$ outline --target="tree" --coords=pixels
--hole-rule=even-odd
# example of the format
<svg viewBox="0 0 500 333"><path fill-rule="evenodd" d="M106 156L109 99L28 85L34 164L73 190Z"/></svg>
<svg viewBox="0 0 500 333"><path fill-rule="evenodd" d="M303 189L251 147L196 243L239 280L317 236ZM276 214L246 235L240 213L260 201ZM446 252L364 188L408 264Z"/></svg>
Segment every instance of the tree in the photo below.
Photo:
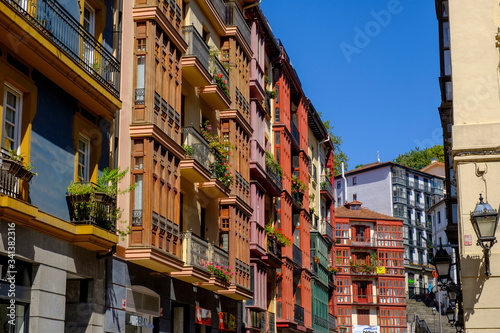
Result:
<svg viewBox="0 0 500 333"><path fill-rule="evenodd" d="M333 135L333 126L330 125L330 120L325 120L323 124L328 133L328 134L332 141L334 148L333 154L334 160L334 176L340 175L342 170L341 165L343 161L344 164L344 169L347 170L348 164L349 159L346 154L342 151L341 146L343 142L341 136ZM320 113L317 114L321 117Z"/></svg>
<svg viewBox="0 0 500 333"><path fill-rule="evenodd" d="M435 145L432 147L421 150L419 147L416 147L409 152L400 155L392 161L396 163L409 167L416 169L421 169L426 166L430 164L432 158L436 158L440 162L444 162L444 149L442 145Z"/></svg>

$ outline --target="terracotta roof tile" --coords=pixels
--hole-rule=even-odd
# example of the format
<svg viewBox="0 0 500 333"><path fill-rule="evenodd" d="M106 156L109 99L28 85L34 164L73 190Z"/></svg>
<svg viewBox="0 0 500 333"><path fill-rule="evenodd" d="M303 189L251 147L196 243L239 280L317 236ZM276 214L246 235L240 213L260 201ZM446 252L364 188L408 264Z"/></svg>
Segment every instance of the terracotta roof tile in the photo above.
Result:
<svg viewBox="0 0 500 333"><path fill-rule="evenodd" d="M346 203L344 206L335 209L335 217L353 218L374 219L381 220L402 221L402 219L375 212L370 210L366 208L361 207L361 202L356 201ZM347 207L353 205L360 205L359 210L352 210Z"/></svg>

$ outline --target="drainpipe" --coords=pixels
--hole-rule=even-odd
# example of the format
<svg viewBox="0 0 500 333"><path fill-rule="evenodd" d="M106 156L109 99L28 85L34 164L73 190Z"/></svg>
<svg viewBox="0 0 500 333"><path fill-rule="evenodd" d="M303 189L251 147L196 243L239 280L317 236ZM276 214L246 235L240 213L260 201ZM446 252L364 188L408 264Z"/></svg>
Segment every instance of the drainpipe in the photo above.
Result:
<svg viewBox="0 0 500 333"><path fill-rule="evenodd" d="M344 162L342 162L342 177L344 180L345 185L344 196L344 205L347 201L347 184L348 186L344 171Z"/></svg>
<svg viewBox="0 0 500 333"><path fill-rule="evenodd" d="M245 11L250 8L254 7L260 4L262 0L259 0L255 2L243 7L242 13L243 11L243 16L245 15Z"/></svg>
<svg viewBox="0 0 500 333"><path fill-rule="evenodd" d="M319 206L318 214L320 223L321 223L321 211L322 211L321 207L320 192L321 189L320 175L318 171L316 182L317 180L317 184L319 184L317 192L317 195ZM318 142L318 150L317 148L318 160L319 160L320 145L323 143L328 142L326 141L330 140L329 135L327 135L326 139L320 142ZM326 167L326 162L325 165Z"/></svg>

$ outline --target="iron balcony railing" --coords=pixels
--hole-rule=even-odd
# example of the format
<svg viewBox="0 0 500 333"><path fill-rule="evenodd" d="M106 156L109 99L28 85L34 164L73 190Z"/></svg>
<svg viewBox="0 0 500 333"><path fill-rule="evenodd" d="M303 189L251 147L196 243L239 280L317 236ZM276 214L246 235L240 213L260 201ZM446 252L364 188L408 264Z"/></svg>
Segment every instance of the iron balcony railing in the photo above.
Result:
<svg viewBox="0 0 500 333"><path fill-rule="evenodd" d="M296 304L294 306L294 321L299 324L303 325L304 323L304 308Z"/></svg>
<svg viewBox="0 0 500 333"><path fill-rule="evenodd" d="M70 217L70 222L77 224L90 224L95 225L112 232L116 232L116 199L102 192L97 192L97 184L90 183L93 189L92 193L84 194L73 194L67 193L66 198L68 208ZM88 182L81 184L89 184Z"/></svg>
<svg viewBox="0 0 500 333"><path fill-rule="evenodd" d="M324 220L322 221L321 222L321 234L332 240L333 240L333 229L328 220Z"/></svg>
<svg viewBox="0 0 500 333"><path fill-rule="evenodd" d="M291 131L292 137L295 142L298 145L296 146L300 146L300 135L298 130L297 127L294 122L290 122Z"/></svg>
<svg viewBox="0 0 500 333"><path fill-rule="evenodd" d="M231 26L237 26L241 33L248 46L251 46L251 34L250 29L236 1L230 1L225 3L226 7L226 17L225 24Z"/></svg>
<svg viewBox="0 0 500 333"><path fill-rule="evenodd" d="M267 252L279 258L283 257L282 256L282 247L280 246L275 238L267 237Z"/></svg>
<svg viewBox="0 0 500 333"><path fill-rule="evenodd" d="M210 52L209 47L205 42L194 26L195 25L191 25L182 27L182 31L184 36L184 39L188 45L188 48L186 54L188 56L194 56L197 58L207 71L209 71Z"/></svg>
<svg viewBox="0 0 500 333"><path fill-rule="evenodd" d="M282 187L282 177L273 169L266 166L266 170L267 174L269 177L281 191Z"/></svg>
<svg viewBox="0 0 500 333"><path fill-rule="evenodd" d="M321 191L322 190L323 190L327 192L331 196L333 196L333 192L332 185L329 178L327 176L323 175L320 178Z"/></svg>
<svg viewBox="0 0 500 333"><path fill-rule="evenodd" d="M0 193L14 198L21 198L21 190L19 178L13 174L12 174L6 169L2 168L0 171Z"/></svg>
<svg viewBox="0 0 500 333"><path fill-rule="evenodd" d="M222 266L227 267L229 266L229 256L228 252L227 252L222 249L221 249L213 244L209 244L209 259L211 263L222 265Z"/></svg>
<svg viewBox="0 0 500 333"><path fill-rule="evenodd" d="M208 242L202 239L190 231L181 233L182 246L183 252L183 260L187 266L194 266L198 268L203 270L208 271L207 266L209 262L209 246Z"/></svg>
<svg viewBox="0 0 500 333"><path fill-rule="evenodd" d="M181 132L183 135L183 145L191 156L194 159L208 170L210 171L212 163L214 162L214 156L209 147L209 144L197 130L192 126L186 126L181 128Z"/></svg>
<svg viewBox="0 0 500 333"><path fill-rule="evenodd" d="M215 57L211 57L210 62L210 73L214 76L220 74L222 75L222 79L226 82L226 85L229 89L229 84L230 84L228 71L226 69L219 60L219 59Z"/></svg>
<svg viewBox="0 0 500 333"><path fill-rule="evenodd" d="M275 321L276 323L275 315L274 313L268 312L268 332L270 333L274 333L276 332L275 327Z"/></svg>
<svg viewBox="0 0 500 333"><path fill-rule="evenodd" d="M293 248L293 261L298 265L301 267L302 267L302 252L294 243Z"/></svg>
<svg viewBox="0 0 500 333"><path fill-rule="evenodd" d="M364 246L373 247L377 245L377 238L375 237L366 238L362 237L352 237L351 240L351 246L356 246L360 247Z"/></svg>
<svg viewBox="0 0 500 333"><path fill-rule="evenodd" d="M98 81L109 89L117 96L119 96L120 68L120 64L104 46L98 41L70 14L55 0L0 0L11 6L33 25L41 31L70 57L74 60L92 76Z"/></svg>

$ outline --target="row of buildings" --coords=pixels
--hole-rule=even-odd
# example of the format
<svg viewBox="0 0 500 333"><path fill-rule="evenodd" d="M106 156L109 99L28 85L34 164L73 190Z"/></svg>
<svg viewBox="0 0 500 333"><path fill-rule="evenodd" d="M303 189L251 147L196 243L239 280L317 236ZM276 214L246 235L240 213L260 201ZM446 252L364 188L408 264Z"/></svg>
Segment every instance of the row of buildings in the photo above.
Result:
<svg viewBox="0 0 500 333"><path fill-rule="evenodd" d="M430 284L425 240L430 238L429 220L424 210L442 197L442 185L437 177L389 163L356 169L343 178L333 179L333 146L323 122L305 93L283 45L276 38L256 1L192 0L133 0L58 1L54 0L0 0L0 61L2 132L2 169L0 175L0 329L18 332L313 332L333 332L343 325L349 332L363 326L379 326L382 333L406 332L406 294ZM106 187L101 179L118 179L104 170L108 167L124 170L118 189ZM369 193L388 193L385 204L361 192L364 185ZM363 178L363 171L377 169L377 180ZM380 179L384 190L373 188Z"/></svg>

